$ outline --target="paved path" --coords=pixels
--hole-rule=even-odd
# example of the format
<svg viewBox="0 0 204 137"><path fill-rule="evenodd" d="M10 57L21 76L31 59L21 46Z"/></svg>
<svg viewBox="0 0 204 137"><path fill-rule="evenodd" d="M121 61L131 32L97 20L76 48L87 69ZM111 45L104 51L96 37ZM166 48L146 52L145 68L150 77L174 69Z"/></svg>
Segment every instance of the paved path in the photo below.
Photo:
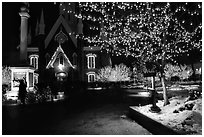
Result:
<svg viewBox="0 0 204 137"><path fill-rule="evenodd" d="M66 104L62 103L47 104L41 105L19 106L3 106L2 113L3 124L2 126L3 134L27 134L31 135L35 134L40 135L44 134L49 135L57 135L55 134L61 135L65 134L70 135L88 135L86 134L93 135L150 135L151 133L133 121L127 118L120 118L128 112L128 106L123 103L97 103L96 101L93 103L80 103L81 105L72 106L72 107Z"/></svg>

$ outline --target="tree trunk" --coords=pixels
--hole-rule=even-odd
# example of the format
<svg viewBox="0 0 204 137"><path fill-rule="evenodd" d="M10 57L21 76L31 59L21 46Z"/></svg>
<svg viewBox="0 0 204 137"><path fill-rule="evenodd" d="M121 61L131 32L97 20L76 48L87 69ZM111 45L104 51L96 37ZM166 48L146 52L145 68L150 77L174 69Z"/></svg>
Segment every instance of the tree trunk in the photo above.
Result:
<svg viewBox="0 0 204 137"><path fill-rule="evenodd" d="M164 32L163 39L163 46L162 44L163 50L162 62L161 75L161 81L163 89L163 91L164 105L162 106L165 106L169 104L170 104L170 103L167 96L167 91L165 83L164 66L165 68L166 60L166 56L167 48L165 48L166 46L166 32Z"/></svg>
<svg viewBox="0 0 204 137"><path fill-rule="evenodd" d="M163 106L165 106L169 104L170 104L170 103L167 96L167 91L165 81L165 77L162 73L161 77L161 81L163 89L163 92L164 104Z"/></svg>
<svg viewBox="0 0 204 137"><path fill-rule="evenodd" d="M194 64L192 62L191 65L193 72L192 76L193 80L194 82L195 80L195 71Z"/></svg>

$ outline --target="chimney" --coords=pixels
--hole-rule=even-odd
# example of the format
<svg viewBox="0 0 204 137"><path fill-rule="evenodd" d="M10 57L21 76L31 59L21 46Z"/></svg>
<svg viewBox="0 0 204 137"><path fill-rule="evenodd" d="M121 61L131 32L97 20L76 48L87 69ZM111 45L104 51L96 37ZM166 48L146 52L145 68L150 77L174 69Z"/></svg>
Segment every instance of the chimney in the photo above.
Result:
<svg viewBox="0 0 204 137"><path fill-rule="evenodd" d="M19 14L21 17L20 35L20 62L23 64L27 62L27 48L28 32L28 18L31 16L27 13L29 12L28 7L29 6L24 5L26 6L21 7L21 12L20 10Z"/></svg>

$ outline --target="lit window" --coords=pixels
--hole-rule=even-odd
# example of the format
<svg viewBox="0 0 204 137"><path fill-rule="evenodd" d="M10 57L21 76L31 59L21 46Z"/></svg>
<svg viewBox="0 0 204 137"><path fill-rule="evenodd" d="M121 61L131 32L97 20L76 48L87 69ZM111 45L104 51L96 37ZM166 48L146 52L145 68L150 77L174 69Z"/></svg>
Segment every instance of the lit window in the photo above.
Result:
<svg viewBox="0 0 204 137"><path fill-rule="evenodd" d="M87 56L87 67L90 69L95 68L95 61L96 55L94 54L89 54L85 55Z"/></svg>
<svg viewBox="0 0 204 137"><path fill-rule="evenodd" d="M59 64L63 65L64 64L64 60L63 56L60 56L59 60Z"/></svg>
<svg viewBox="0 0 204 137"><path fill-rule="evenodd" d="M32 66L36 69L38 69L38 57L40 56L36 55L31 55L30 58L30 65Z"/></svg>
<svg viewBox="0 0 204 137"><path fill-rule="evenodd" d="M38 76L34 75L34 84L37 84L38 82Z"/></svg>
<svg viewBox="0 0 204 137"><path fill-rule="evenodd" d="M33 77L34 74L30 72L29 72L29 87L33 87L34 85L34 80L33 82L34 76Z"/></svg>
<svg viewBox="0 0 204 137"><path fill-rule="evenodd" d="M88 78L88 82L95 82L95 72L89 72L88 74L87 72Z"/></svg>

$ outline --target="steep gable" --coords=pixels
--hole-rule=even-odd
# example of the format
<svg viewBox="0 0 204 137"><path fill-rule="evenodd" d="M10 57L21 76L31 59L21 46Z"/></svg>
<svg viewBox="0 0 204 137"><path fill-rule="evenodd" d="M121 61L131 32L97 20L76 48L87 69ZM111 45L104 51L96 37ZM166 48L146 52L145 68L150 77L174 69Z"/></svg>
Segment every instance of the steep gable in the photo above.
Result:
<svg viewBox="0 0 204 137"><path fill-rule="evenodd" d="M55 33L61 24L62 24L62 25L65 29L68 34L71 34L69 35L75 46L76 48L77 46L77 40L73 34L72 35L72 31L71 29L62 15L61 14L53 26L51 30L47 36L45 40L45 50L53 37Z"/></svg>
<svg viewBox="0 0 204 137"><path fill-rule="evenodd" d="M70 61L64 52L61 46L62 45L59 45L52 57L48 64L47 63L46 69L53 68L55 67L53 65L57 58L60 53L62 53L62 54L64 58L67 62L70 67L74 68Z"/></svg>

